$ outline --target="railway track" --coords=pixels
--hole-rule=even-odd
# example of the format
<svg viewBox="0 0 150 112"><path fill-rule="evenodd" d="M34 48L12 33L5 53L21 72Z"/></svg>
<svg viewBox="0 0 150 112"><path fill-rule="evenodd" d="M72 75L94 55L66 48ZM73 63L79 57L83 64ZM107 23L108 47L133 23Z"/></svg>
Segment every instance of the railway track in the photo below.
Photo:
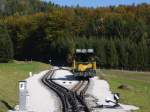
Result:
<svg viewBox="0 0 150 112"><path fill-rule="evenodd" d="M84 88L83 86L82 88L84 81L83 82L79 82L78 85L70 90L56 83L52 80L53 75L56 70L51 70L42 78L42 82L49 88L56 92L56 94L60 97L62 104L62 111L65 112L90 112L90 111L84 101L83 97L85 92L88 87L89 81L86 81L87 84L84 84Z"/></svg>
<svg viewBox="0 0 150 112"><path fill-rule="evenodd" d="M83 99L84 99L84 95L88 88L90 82L88 78L87 80L83 80L79 81L80 82L76 84L71 90L71 91L75 92Z"/></svg>

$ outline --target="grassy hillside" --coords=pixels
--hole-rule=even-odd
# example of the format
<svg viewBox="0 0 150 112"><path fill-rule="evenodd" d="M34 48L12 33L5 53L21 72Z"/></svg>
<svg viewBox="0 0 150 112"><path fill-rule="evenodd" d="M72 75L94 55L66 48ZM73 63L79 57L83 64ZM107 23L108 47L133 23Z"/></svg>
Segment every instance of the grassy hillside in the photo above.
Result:
<svg viewBox="0 0 150 112"><path fill-rule="evenodd" d="M136 112L150 112L150 80L150 72L133 72L129 71L111 70L102 70L102 73L104 73L106 78L109 82L112 90L114 91L112 92L119 92L121 95L121 102L127 104L132 104L137 106L141 109ZM122 84L125 84L130 86L131 90L120 89L116 88Z"/></svg>
<svg viewBox="0 0 150 112"><path fill-rule="evenodd" d="M16 62L10 63L1 63L0 66L0 112L5 112L10 108L14 107L18 102L18 82L19 80L23 80L28 77L29 72L32 71L34 73L36 73L42 70L48 69L49 65L43 63L37 62L27 63L15 61Z"/></svg>

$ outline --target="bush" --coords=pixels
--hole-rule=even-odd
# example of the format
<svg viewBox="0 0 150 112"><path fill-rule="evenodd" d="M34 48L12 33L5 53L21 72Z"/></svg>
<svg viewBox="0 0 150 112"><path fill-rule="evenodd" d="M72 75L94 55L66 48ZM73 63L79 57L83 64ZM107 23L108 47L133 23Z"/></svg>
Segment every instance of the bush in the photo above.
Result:
<svg viewBox="0 0 150 112"><path fill-rule="evenodd" d="M0 25L0 62L7 62L13 59L13 45L11 40L9 36L6 28L4 27L6 26Z"/></svg>

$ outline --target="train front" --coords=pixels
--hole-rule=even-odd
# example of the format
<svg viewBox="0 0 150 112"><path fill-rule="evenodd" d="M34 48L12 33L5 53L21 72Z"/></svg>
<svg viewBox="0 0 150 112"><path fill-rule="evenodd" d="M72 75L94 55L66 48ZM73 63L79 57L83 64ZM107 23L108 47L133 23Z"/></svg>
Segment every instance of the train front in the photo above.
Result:
<svg viewBox="0 0 150 112"><path fill-rule="evenodd" d="M92 49L76 49L75 56L73 64L73 69L75 76L75 77L84 78L90 78L95 76L96 74L96 64L94 50Z"/></svg>

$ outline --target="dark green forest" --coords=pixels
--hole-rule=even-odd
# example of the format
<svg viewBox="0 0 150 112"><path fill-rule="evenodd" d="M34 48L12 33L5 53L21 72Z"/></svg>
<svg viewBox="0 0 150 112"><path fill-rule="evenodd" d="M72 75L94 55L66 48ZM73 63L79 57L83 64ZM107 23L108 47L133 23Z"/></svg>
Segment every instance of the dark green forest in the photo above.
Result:
<svg viewBox="0 0 150 112"><path fill-rule="evenodd" d="M143 3L144 4L126 6L122 5L116 7L116 6L93 8L87 8L78 6L76 7L61 7L52 3L48 3L38 0L1 0L0 3L0 62L7 62L13 59L20 60L35 60L48 62L49 59L52 59L52 62L56 64L71 64L74 52L76 48L92 48L95 50L97 63L99 67L103 68L129 69L132 70L150 70L150 5Z"/></svg>

